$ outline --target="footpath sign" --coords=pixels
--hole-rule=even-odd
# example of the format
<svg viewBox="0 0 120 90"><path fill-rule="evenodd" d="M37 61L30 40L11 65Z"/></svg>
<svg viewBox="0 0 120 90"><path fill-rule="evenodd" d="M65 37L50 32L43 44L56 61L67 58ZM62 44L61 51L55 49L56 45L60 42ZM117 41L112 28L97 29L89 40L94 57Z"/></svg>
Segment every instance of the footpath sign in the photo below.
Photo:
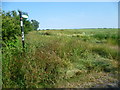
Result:
<svg viewBox="0 0 120 90"><path fill-rule="evenodd" d="M22 17L27 19L28 18L28 14L24 12L22 12Z"/></svg>
<svg viewBox="0 0 120 90"><path fill-rule="evenodd" d="M23 18L27 18L26 19L28 18L28 14L24 12L18 10L20 17L20 24L22 35L22 44L24 49L24 33L23 22Z"/></svg>

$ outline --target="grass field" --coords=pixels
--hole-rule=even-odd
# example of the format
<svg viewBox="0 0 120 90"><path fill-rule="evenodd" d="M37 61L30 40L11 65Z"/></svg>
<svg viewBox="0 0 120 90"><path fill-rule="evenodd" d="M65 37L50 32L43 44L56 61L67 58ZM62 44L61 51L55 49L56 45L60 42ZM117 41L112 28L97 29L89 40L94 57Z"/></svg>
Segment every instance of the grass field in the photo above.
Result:
<svg viewBox="0 0 120 90"><path fill-rule="evenodd" d="M87 87L88 88L93 87L98 84L112 83L113 82L117 81L118 65L118 30L116 29L68 29L66 30L48 30L34 31L30 32L26 35L25 36L25 42L26 44L25 51L22 50L21 42L21 38L18 38L18 40L14 46L13 48L12 46L12 42L8 47L4 48L3 46L3 56L2 54L3 62L2 60L3 68L3 88L57 88L83 88Z"/></svg>

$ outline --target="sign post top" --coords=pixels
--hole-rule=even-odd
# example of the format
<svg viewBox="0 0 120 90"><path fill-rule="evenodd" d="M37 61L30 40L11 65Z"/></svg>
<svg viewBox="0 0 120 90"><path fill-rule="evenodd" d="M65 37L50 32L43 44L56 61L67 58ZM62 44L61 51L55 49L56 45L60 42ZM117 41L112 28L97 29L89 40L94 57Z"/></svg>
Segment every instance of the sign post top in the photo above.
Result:
<svg viewBox="0 0 120 90"><path fill-rule="evenodd" d="M24 12L22 12L22 17L24 18L28 18L28 14Z"/></svg>
<svg viewBox="0 0 120 90"><path fill-rule="evenodd" d="M28 18L28 15L22 15L23 18Z"/></svg>
<svg viewBox="0 0 120 90"><path fill-rule="evenodd" d="M21 14L22 18L28 18L28 14L25 12L23 12L19 10L17 11Z"/></svg>

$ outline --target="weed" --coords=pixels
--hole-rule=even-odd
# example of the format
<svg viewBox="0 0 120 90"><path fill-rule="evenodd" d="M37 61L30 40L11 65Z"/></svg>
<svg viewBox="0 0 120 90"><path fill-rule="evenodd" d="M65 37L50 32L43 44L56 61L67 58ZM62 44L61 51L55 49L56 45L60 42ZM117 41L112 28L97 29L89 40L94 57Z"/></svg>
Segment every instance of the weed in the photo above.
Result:
<svg viewBox="0 0 120 90"><path fill-rule="evenodd" d="M3 68L3 88L15 88L13 87L20 88L45 88L54 87L62 81L68 82L65 80L73 79L73 82L76 77L79 77L86 78L87 73L88 74L101 73L99 72L106 73L110 73L115 72L117 67L117 63L116 63L118 59L117 54L117 48L116 50L117 44L117 36L115 35L116 31L117 30L110 30L98 29L100 30L94 29L96 30L88 29L82 29L80 30L59 30L43 31L39 31L35 32L35 31L28 33L25 38L25 52L23 52L21 44L22 44L19 38L14 43L12 42L8 42L8 44L4 44L3 51L2 49L3 55L2 54Z"/></svg>

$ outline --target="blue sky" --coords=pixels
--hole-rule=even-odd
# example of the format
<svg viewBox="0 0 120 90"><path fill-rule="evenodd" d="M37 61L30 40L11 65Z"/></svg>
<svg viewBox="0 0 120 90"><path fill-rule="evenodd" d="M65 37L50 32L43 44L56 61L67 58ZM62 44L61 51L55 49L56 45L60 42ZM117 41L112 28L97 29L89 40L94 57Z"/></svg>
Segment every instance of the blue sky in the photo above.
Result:
<svg viewBox="0 0 120 90"><path fill-rule="evenodd" d="M28 12L29 16L29 20L34 19L40 22L40 29L59 29L66 28L64 29L86 28L117 28L118 26L118 3L116 2L3 2L2 5L2 9L6 11L17 10L19 9L23 11Z"/></svg>

